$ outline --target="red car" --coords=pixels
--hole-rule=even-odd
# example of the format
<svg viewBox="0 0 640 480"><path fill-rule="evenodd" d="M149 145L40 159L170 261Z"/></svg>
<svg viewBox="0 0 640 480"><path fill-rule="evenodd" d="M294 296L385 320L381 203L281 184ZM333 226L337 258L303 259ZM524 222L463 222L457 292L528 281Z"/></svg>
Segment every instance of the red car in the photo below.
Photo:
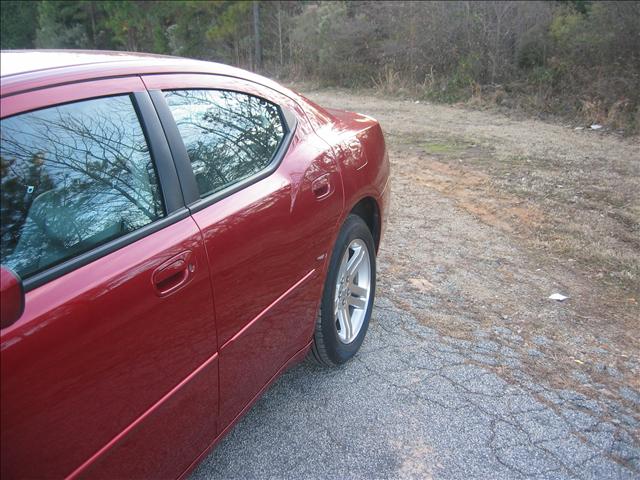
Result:
<svg viewBox="0 0 640 480"><path fill-rule="evenodd" d="M344 363L358 351L367 330L375 292L376 256L389 203L389 164L381 128L375 120L360 114L322 108L266 78L224 65L176 58L113 52L17 51L1 55L1 460L2 478L183 478L286 368L308 355L327 367Z"/></svg>

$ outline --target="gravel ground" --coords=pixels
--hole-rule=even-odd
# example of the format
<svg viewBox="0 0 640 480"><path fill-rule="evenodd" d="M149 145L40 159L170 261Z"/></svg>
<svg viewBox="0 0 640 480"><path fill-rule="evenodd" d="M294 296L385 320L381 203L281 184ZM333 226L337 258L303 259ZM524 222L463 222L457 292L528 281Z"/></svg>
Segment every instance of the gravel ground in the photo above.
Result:
<svg viewBox="0 0 640 480"><path fill-rule="evenodd" d="M308 95L323 105L359 110L377 117L385 128L393 165L392 215L379 257L379 286L371 324L361 352L348 365L328 371L306 363L288 370L193 473L191 478L438 478L550 478L619 479L640 478L640 359L636 269L640 256L637 241L640 148L636 139L629 140L491 113L323 91ZM516 186L503 174L506 160L524 154L543 163L542 173L572 157L610 160L606 180L588 177L595 170L563 180L572 195L594 186L625 197L615 204L615 216L599 216L612 210L608 201L599 204L574 202L569 213L577 228L565 231L544 220L555 211L564 196L534 195L524 179ZM607 229L594 224L587 242L609 247L624 262L616 263L604 257L602 268L592 253L574 254L594 214ZM549 187L549 181L533 167L527 174L535 179L536 191ZM571 297L562 303L546 298L557 291ZM623 226L606 222L615 217Z"/></svg>

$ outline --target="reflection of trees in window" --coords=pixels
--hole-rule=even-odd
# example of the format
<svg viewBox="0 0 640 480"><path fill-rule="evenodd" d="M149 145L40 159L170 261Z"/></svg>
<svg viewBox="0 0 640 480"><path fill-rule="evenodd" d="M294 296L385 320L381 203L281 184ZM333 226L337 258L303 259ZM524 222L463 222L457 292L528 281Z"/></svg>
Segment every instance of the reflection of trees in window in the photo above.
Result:
<svg viewBox="0 0 640 480"><path fill-rule="evenodd" d="M19 115L2 121L2 143L0 156L2 172L2 262L11 266L24 276L33 273L111 239L141 227L160 217L163 212L156 176L145 139L129 96L122 96L81 102Z"/></svg>
<svg viewBox="0 0 640 480"><path fill-rule="evenodd" d="M198 183L201 196L208 195L255 173L268 166L284 136L284 131L279 111L277 106L260 98L236 92L212 90L185 90L167 92L166 96L186 145Z"/></svg>
<svg viewBox="0 0 640 480"><path fill-rule="evenodd" d="M28 193L30 185L34 191L46 191L53 188L53 181L42 168L44 161L44 155L40 152L35 153L24 162L23 169L25 174L22 178L11 174L16 168L16 158L9 159L4 157L4 148L2 148L0 156L1 199L0 204L0 217L2 224L1 238L3 259L6 252L12 251L20 238L20 231L26 219L33 195ZM4 131L3 138L4 143Z"/></svg>

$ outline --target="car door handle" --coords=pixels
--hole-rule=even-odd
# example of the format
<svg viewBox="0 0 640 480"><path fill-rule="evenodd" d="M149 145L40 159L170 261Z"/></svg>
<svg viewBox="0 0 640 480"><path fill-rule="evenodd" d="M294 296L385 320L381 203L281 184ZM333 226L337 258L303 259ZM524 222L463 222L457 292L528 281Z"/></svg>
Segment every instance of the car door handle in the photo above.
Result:
<svg viewBox="0 0 640 480"><path fill-rule="evenodd" d="M321 200L329 196L333 191L332 184L330 180L330 174L326 173L312 182L312 190L317 199Z"/></svg>
<svg viewBox="0 0 640 480"><path fill-rule="evenodd" d="M177 290L188 282L195 270L195 260L192 259L192 251L188 250L173 257L161 265L153 272L152 281L154 288L159 296L165 296L170 294Z"/></svg>

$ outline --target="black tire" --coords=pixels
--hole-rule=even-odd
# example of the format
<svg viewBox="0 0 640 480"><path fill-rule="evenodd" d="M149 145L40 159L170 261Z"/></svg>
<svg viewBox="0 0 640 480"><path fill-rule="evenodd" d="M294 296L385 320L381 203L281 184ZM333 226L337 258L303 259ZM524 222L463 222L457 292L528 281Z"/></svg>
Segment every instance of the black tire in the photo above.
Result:
<svg viewBox="0 0 640 480"><path fill-rule="evenodd" d="M376 268L375 247L371 232L362 218L351 213L344 223L339 233L332 253L328 270L324 285L323 293L314 333L312 348L309 356L312 361L324 366L335 366L345 363L357 353L365 337L370 319L375 296L376 276ZM360 239L367 245L371 270L369 299L360 331L351 343L343 343L339 338L334 311L334 299L337 277L339 273L339 264L346 250L354 239Z"/></svg>

